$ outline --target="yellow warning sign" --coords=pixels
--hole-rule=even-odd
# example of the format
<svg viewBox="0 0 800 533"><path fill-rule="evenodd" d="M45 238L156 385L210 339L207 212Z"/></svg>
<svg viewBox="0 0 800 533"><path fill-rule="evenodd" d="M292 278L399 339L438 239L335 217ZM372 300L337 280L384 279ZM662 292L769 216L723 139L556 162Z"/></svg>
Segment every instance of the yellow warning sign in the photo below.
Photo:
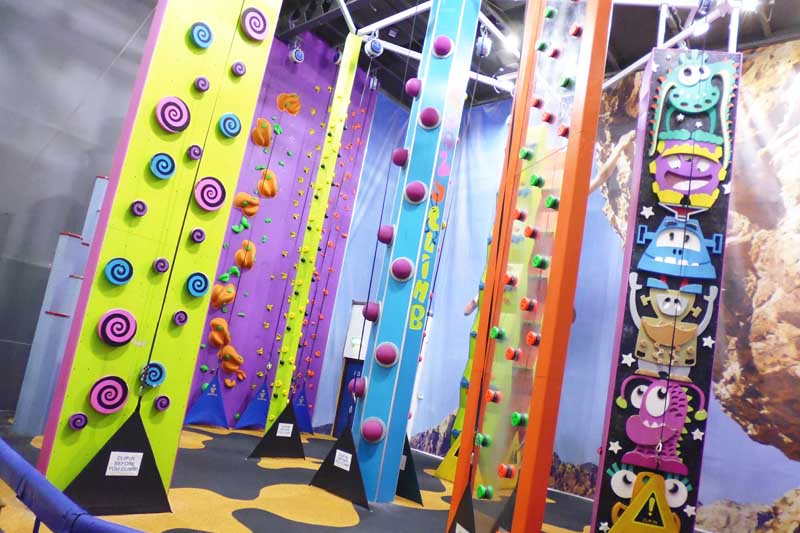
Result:
<svg viewBox="0 0 800 533"><path fill-rule="evenodd" d="M623 504L616 504L612 516L613 526L609 533L680 533L680 520L676 514L671 511L665 497L665 481L662 476L649 472L641 472L637 476L633 489L631 501L627 507Z"/></svg>

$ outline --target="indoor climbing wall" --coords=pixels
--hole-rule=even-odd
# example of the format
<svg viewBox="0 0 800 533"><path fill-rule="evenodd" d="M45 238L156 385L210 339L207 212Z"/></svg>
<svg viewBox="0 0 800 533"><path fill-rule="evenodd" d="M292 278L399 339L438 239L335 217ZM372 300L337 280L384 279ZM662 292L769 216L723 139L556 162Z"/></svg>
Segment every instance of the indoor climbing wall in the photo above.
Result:
<svg viewBox="0 0 800 533"><path fill-rule="evenodd" d="M246 145L247 131L242 127L252 119L280 5L278 0L247 0L235 3L212 0L162 0L158 4L110 177L109 187L80 295L46 431L39 465L54 484L89 511L102 514L169 511L168 491L196 356L194 349L201 337L214 271Z"/></svg>
<svg viewBox="0 0 800 533"><path fill-rule="evenodd" d="M278 42L273 47L257 108L229 222L213 288L207 323L199 353L187 422L237 427L264 427L272 388L278 368L284 315L288 315L290 296L311 206L333 98L333 83L339 70L336 51L310 33L302 36L305 60L300 63L290 60L288 46ZM358 181L364 151L348 150L349 144L365 143L373 106L361 113L344 134L347 143L342 152L347 159L347 178L354 191ZM369 90L367 76L359 70L351 95L354 104L372 105L377 92ZM352 206L351 196L330 217ZM339 260L326 263L338 276ZM350 217L338 225L346 236ZM313 371L312 387L318 378L316 365Z"/></svg>
<svg viewBox="0 0 800 533"><path fill-rule="evenodd" d="M694 532L713 361L732 170L732 148L741 55L712 51L655 49L644 75L640 96L640 109L634 169L640 174L632 187L629 231L617 333L619 348L614 357L593 525L594 531L635 531Z"/></svg>
<svg viewBox="0 0 800 533"><path fill-rule="evenodd" d="M372 330L363 375L357 389L366 391L357 403L354 421L358 457L368 500L384 502L393 500L397 484L418 360L421 348L442 224L445 197L456 147L481 0L434 0L430 12L426 37L417 77L406 81L406 91L414 100L410 114L411 119L404 146L393 151L392 162L401 168L391 222L381 227L378 239L388 247L380 280L374 291L377 300L366 304L364 311L365 318L376 323Z"/></svg>

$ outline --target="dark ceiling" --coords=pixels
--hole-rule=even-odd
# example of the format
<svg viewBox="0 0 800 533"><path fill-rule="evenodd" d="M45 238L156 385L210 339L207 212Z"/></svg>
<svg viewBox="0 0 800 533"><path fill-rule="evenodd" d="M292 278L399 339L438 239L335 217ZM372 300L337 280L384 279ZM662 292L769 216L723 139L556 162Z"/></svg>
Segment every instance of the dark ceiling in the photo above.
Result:
<svg viewBox="0 0 800 533"><path fill-rule="evenodd" d="M612 75L637 60L655 45L659 17L657 8L626 5L616 5L613 10L612 25L606 69L607 76ZM285 41L291 41L304 32L312 31L334 46L342 45L348 30L336 0L284 0L276 36ZM755 13L742 13L739 31L739 49L743 50L770 43L800 38L800 0L760 0L761 5ZM385 50L382 55L372 62L362 53L361 66L377 76L385 93L408 106L409 102L402 89L404 80L416 71L417 62ZM417 6L423 0L347 0L347 5L357 28L361 28L399 12ZM507 34L522 35L522 22L526 2L522 0L483 0L482 12ZM382 40L421 52L427 24L427 13L422 13L379 31L379 36ZM495 38L493 52L486 58L473 57L472 70L488 76L496 76L516 71L517 63L516 56L505 50ZM723 49L727 42L729 18L726 17L714 23L705 36L687 41L689 46ZM483 84L471 82L467 94L472 94L475 89L475 105L509 97L507 93ZM667 24L667 39L682 30L689 14L687 9L672 9Z"/></svg>

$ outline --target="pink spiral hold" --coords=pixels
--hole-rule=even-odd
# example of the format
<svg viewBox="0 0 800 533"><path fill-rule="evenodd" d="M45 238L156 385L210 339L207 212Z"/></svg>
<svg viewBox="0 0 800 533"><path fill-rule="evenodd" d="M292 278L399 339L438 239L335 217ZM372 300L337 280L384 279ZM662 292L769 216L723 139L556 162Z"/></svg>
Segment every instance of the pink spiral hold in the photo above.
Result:
<svg viewBox="0 0 800 533"><path fill-rule="evenodd" d="M128 386L124 379L117 376L105 376L97 381L92 387L89 397L90 404L98 413L106 415L116 412L122 409L127 401L128 397Z"/></svg>
<svg viewBox="0 0 800 533"><path fill-rule="evenodd" d="M242 30L249 39L256 41L262 41L268 37L268 21L262 11L254 7L249 7L242 12L240 23Z"/></svg>
<svg viewBox="0 0 800 533"><path fill-rule="evenodd" d="M226 192L224 186L221 181L213 177L205 177L199 181L195 187L194 194L195 200L202 209L206 211L214 211L218 210L223 206L226 196Z"/></svg>
<svg viewBox="0 0 800 533"><path fill-rule="evenodd" d="M246 72L246 65L240 61L235 61L231 66L231 71L233 75L239 77L243 76Z"/></svg>
<svg viewBox="0 0 800 533"><path fill-rule="evenodd" d="M155 111L156 120L163 129L169 133L177 133L185 130L188 126L191 118L189 109L185 102L178 97L170 96L161 99L157 105Z"/></svg>
<svg viewBox="0 0 800 533"><path fill-rule="evenodd" d="M137 329L137 324L134 316L129 312L123 309L111 309L101 316L98 326L98 336L107 344L117 347L125 345L132 340L136 333Z"/></svg>

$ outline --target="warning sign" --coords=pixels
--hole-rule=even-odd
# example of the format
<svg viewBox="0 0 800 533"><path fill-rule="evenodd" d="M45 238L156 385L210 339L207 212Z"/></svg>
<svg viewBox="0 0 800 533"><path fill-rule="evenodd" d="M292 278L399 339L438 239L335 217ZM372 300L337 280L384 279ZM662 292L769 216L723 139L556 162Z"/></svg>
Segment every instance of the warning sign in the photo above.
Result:
<svg viewBox="0 0 800 533"><path fill-rule="evenodd" d="M661 518L661 511L659 507L655 496L651 495L648 499L646 504L640 511L633 521L636 523L659 526L663 526L664 524Z"/></svg>
<svg viewBox="0 0 800 533"><path fill-rule="evenodd" d="M634 485L631 502L618 518L614 519L610 533L680 533L680 522L667 503L665 495L665 481L663 477L651 472L642 472L637 475Z"/></svg>
<svg viewBox="0 0 800 533"><path fill-rule="evenodd" d="M108 476L129 476L134 477L138 476L142 460L143 453L139 452L127 452L111 451L105 475Z"/></svg>

